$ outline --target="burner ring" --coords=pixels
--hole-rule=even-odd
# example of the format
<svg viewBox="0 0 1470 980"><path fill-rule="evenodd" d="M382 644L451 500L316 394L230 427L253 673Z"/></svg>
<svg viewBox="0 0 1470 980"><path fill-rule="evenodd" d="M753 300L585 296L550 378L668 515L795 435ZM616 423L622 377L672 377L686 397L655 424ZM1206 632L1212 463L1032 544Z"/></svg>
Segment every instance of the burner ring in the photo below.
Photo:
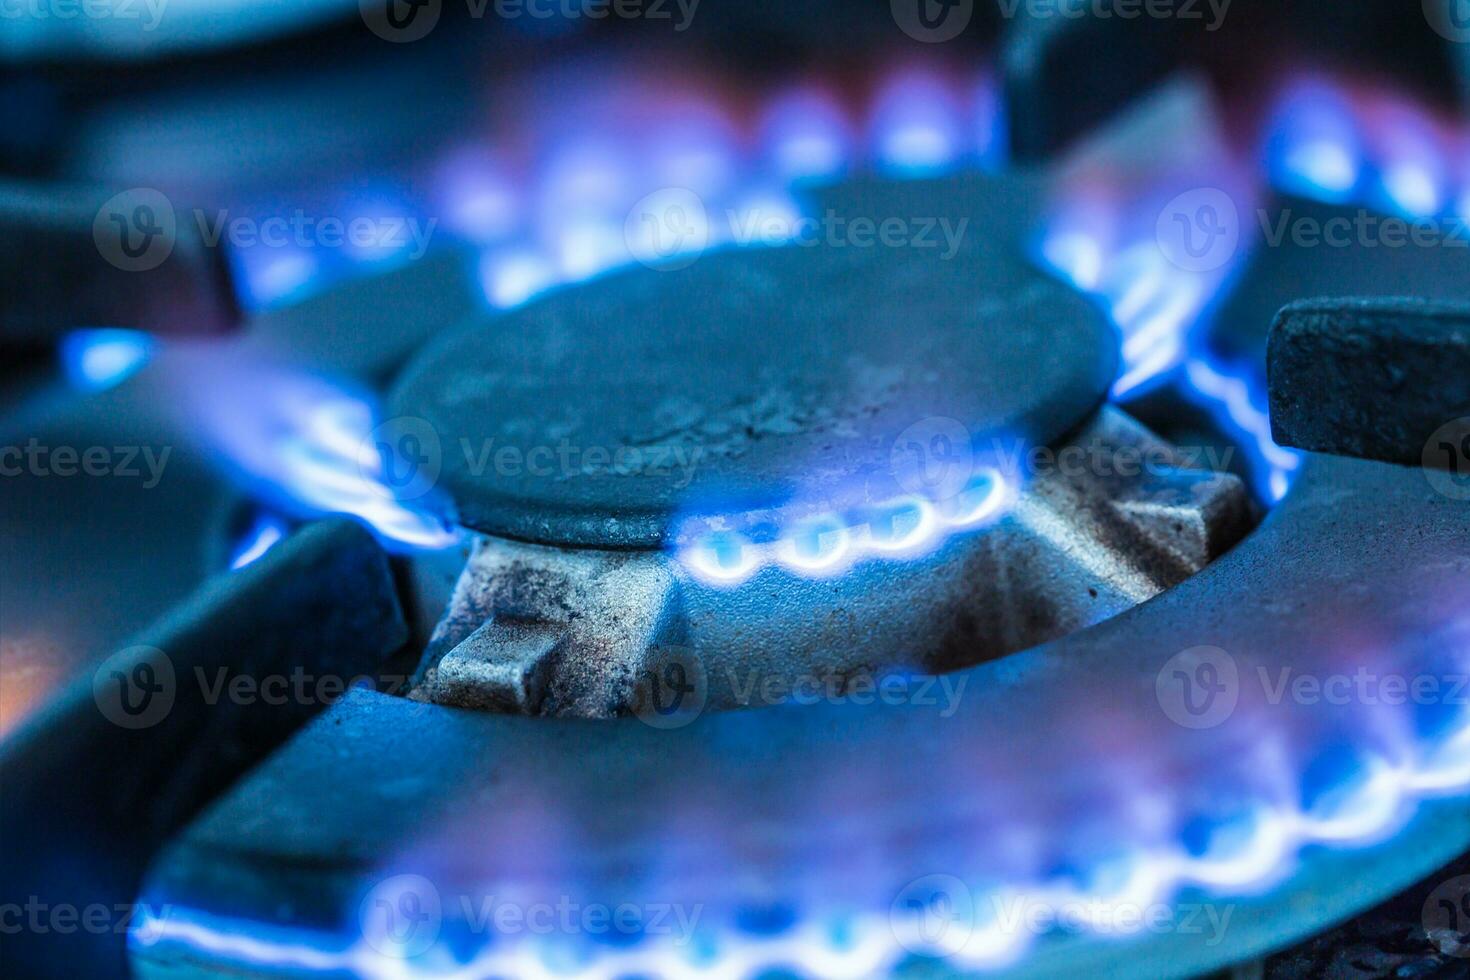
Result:
<svg viewBox="0 0 1470 980"><path fill-rule="evenodd" d="M508 315L480 317L421 354L400 377L390 413L430 427L442 454L441 480L454 499L461 522L478 531L537 543L600 548L652 548L668 543L690 515L747 513L811 500L829 508L900 496L906 489L890 462L895 437L916 425L957 425L978 450L997 438L1009 447L1050 442L1079 424L1103 401L1116 369L1116 338L1091 304L976 234L946 259L939 250L914 247L793 247L720 251L677 271L638 268L567 290Z"/></svg>

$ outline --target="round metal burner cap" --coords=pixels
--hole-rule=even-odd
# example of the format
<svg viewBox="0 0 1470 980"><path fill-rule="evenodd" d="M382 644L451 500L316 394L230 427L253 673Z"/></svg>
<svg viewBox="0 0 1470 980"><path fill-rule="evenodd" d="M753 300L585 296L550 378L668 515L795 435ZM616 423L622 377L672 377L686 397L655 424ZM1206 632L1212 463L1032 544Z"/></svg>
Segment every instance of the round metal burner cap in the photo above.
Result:
<svg viewBox="0 0 1470 980"><path fill-rule="evenodd" d="M638 268L571 288L508 314L486 314L423 351L400 378L391 407L452 496L463 524L483 532L546 544L649 549L677 537L687 517L760 513L773 508L856 507L937 489L971 457L1053 440L1086 418L1104 398L1116 371L1115 337L1094 306L972 229L957 254L945 259L945 248L800 246L710 253L677 271Z"/></svg>

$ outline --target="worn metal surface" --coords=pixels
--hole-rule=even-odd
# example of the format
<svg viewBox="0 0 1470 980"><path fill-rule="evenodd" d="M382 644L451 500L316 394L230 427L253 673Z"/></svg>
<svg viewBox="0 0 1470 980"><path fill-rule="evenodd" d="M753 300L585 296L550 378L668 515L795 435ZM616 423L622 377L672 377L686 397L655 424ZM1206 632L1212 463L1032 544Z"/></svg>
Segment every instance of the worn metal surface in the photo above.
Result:
<svg viewBox="0 0 1470 980"><path fill-rule="evenodd" d="M1201 820L1228 820L1222 805L1309 807L1314 783L1296 781L1325 759L1402 758L1395 732L1420 730L1418 708L1271 700L1253 679L1257 671L1287 667L1299 674L1441 673L1461 670L1464 628L1470 509L1430 493L1421 473L1373 463L1318 458L1258 532L1198 575L1121 617L1035 650L963 673L966 694L950 717L931 707L837 704L705 715L686 727L661 732L632 719L603 723L518 718L434 708L388 697L358 697L340 706L237 787L155 866L148 896L241 922L321 931L330 937L375 881L406 870L429 877L444 894L570 895L581 901L702 902L711 920L733 922L777 898L800 919L819 915L834 902L886 912L907 881L936 871L980 881L1023 880L1084 858L1101 841L1110 853L1163 844ZM1375 851L1308 850L1291 883L1243 905L1226 944L1173 933L1130 941L1074 939L1055 957L1045 943L1020 965L1036 974L1084 962L1107 976L1146 961L1151 975L1189 975L1282 945L1362 909L1417 879L1470 844L1465 803L1443 801ZM1187 730L1169 719L1156 694L1157 678L1178 652L1201 643L1230 652L1243 680L1235 711L1212 727ZM164 976L181 952L165 944L137 951L138 966ZM227 969L197 950L187 954L196 968ZM1146 824L1136 807L1151 800Z"/></svg>
<svg viewBox="0 0 1470 980"><path fill-rule="evenodd" d="M1303 300L1284 307L1274 324L1268 356L1272 429L1276 442L1308 450L1417 466L1426 461L1455 468L1470 467L1470 449L1462 453L1458 439L1446 440L1450 450L1446 456L1429 443L1436 432L1470 415L1470 306L1431 302L1420 299L1342 298ZM1460 427L1470 436L1469 419Z"/></svg>
<svg viewBox="0 0 1470 980"><path fill-rule="evenodd" d="M317 698L267 696L266 678L290 678L296 670L313 679L349 680L374 671L407 637L387 558L366 531L346 521L309 526L248 569L212 579L189 601L146 630L91 673L76 678L63 695L0 743L0 841L0 901L11 907L122 907L135 897L145 867L158 848L209 801L327 704ZM125 937L120 930L61 931L43 928L6 936L5 972L25 976L79 975L121 976ZM261 694L247 698L230 694L241 677Z"/></svg>
<svg viewBox="0 0 1470 980"><path fill-rule="evenodd" d="M1354 296L1414 297L1431 302L1470 302L1470 248L1453 247L1464 238L1446 238L1439 247L1387 247L1384 222L1398 222L1405 242L1409 241L1413 223L1363 208L1326 204L1287 195L1275 195L1260 210L1249 214L1242 208L1243 231L1258 239L1239 282L1223 300L1210 336L1213 349L1250 365L1264 363L1271 326L1282 306L1311 297Z"/></svg>
<svg viewBox="0 0 1470 980"><path fill-rule="evenodd" d="M835 577L811 578L773 565L732 589L703 584L672 554L557 549L481 537L426 655L418 697L447 704L540 714L606 717L637 711L667 646L677 646L698 663L687 692L713 710L753 705L765 685L784 692L802 683L846 685L894 671L955 669L1025 648L1101 621L1158 594L1206 566L1244 535L1252 523L1247 495L1237 477L1184 466L1176 451L1110 408L1058 450L1056 459L1077 461L1038 468L1000 523L950 539L933 554L902 561L869 560ZM524 624L539 624L547 631L529 642Z"/></svg>
<svg viewBox="0 0 1470 980"><path fill-rule="evenodd" d="M442 478L467 526L487 533L541 543L616 548L657 546L674 534L679 517L692 513L736 513L814 497L836 507L903 493L889 464L894 439L911 426L938 418L957 420L979 444L990 436L1045 444L1079 423L1101 402L1113 378L1116 354L1110 330L1091 304L1027 266L1022 257L975 226L948 260L937 228L930 228L936 247L795 246L710 253L683 270L623 272L558 294L504 316L481 316L416 359L398 382L390 414L426 420L442 450ZM502 451L514 452L515 466L498 461Z"/></svg>

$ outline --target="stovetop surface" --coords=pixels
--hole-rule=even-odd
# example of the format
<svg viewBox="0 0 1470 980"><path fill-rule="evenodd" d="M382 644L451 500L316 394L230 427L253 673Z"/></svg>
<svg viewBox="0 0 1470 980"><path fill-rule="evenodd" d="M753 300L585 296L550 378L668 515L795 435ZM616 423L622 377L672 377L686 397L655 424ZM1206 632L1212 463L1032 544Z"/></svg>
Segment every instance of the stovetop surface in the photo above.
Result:
<svg viewBox="0 0 1470 980"><path fill-rule="evenodd" d="M1467 959L1470 576L1470 123L1470 38L1451 3L1159 5L1146 11L924 2L865 11L808 2L769 12L728 4L567 5L545 18L518 5L324 3L257 14L176 0L130 17L45 18L34 4L0 48L15 125L0 140L0 341L5 347L0 655L0 914L20 975L395 977L974 974L1464 976ZM106 927L63 929L56 918L101 908Z"/></svg>

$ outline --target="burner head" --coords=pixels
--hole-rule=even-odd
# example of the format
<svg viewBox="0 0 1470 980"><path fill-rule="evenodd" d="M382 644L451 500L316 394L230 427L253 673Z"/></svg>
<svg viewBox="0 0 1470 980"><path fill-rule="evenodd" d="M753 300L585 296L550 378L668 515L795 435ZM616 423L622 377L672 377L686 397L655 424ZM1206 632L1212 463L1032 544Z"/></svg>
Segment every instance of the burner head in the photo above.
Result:
<svg viewBox="0 0 1470 980"><path fill-rule="evenodd" d="M976 227L949 259L942 248L797 246L716 252L678 270L638 268L567 290L506 315L484 315L427 350L405 371L393 398L393 413L439 442L442 476L464 525L489 534L547 544L616 548L653 548L676 537L681 520L694 515L745 514L808 500L830 508L892 497L906 490L890 463L896 436L937 427L990 447L992 437L1045 444L1081 423L1102 402L1115 373L1115 338L1093 306L993 243Z"/></svg>

